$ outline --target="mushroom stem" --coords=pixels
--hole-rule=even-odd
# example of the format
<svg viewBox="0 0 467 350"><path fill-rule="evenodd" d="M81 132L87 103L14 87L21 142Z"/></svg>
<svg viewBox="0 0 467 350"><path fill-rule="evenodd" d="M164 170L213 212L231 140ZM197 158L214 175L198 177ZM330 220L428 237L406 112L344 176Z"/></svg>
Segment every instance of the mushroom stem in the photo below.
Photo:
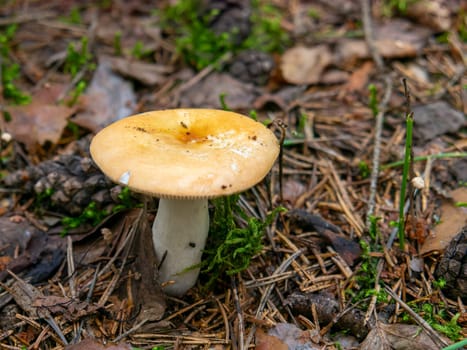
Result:
<svg viewBox="0 0 467 350"><path fill-rule="evenodd" d="M175 296L181 296L196 283L200 271L199 267L193 269L192 267L200 264L202 254L205 246L209 228L208 199L196 199L192 200L180 199L165 199L161 198L159 202L158 212L152 228L154 246L157 259L161 265L159 269L159 276L161 283L167 283L163 290L168 294Z"/></svg>

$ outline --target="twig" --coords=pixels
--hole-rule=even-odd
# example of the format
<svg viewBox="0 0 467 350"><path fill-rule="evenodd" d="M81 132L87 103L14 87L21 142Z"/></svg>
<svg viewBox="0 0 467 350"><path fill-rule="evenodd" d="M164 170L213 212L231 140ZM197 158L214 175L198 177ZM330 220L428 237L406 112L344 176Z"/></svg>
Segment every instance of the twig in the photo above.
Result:
<svg viewBox="0 0 467 350"><path fill-rule="evenodd" d="M100 269L100 263L99 263L96 268L95 270L93 279L90 284L88 293L86 299L86 303L90 303L94 290L97 281L99 269ZM84 324L84 319L82 319L76 332L76 334L72 342L72 344L74 344L78 342L82 332Z"/></svg>
<svg viewBox="0 0 467 350"><path fill-rule="evenodd" d="M262 296L258 307L255 316L258 320L265 306L274 287L276 283L271 283L265 290ZM291 255L274 271L273 275L280 274L284 272L290 265L294 261L303 253L302 250L298 250ZM248 348L251 341L256 330L256 325L253 325L249 333L244 347Z"/></svg>
<svg viewBox="0 0 467 350"><path fill-rule="evenodd" d="M384 117L384 112L389 101L392 91L392 83L389 75L384 75L385 91L383 99L378 106L378 112L376 116L374 150L372 164L372 171L370 179L370 192L368 202L368 207L366 217L366 226L369 227L370 223L370 218L374 213L379 170L379 165L381 146L381 136ZM374 62L376 63L378 70L382 71L384 68L384 62L376 47L373 35L371 16L371 6L369 0L361 0L362 10L362 16L365 39L369 50Z"/></svg>
<svg viewBox="0 0 467 350"><path fill-rule="evenodd" d="M143 320L125 332L121 334L112 341L115 342L115 343L119 341L130 334L134 332L140 328L147 322L150 320L148 319L143 319Z"/></svg>
<svg viewBox="0 0 467 350"><path fill-rule="evenodd" d="M217 304L223 320L225 329L225 339L226 343L228 343L230 338L230 334L229 329L230 329L229 324L228 317L224 308L222 304L218 298L215 298L215 300ZM243 338L243 326L240 333L240 338Z"/></svg>
<svg viewBox="0 0 467 350"><path fill-rule="evenodd" d="M418 324L422 327L438 346L444 347L450 345L444 341L433 329L426 321L415 312L401 299L399 297L396 293L394 293L392 289L385 285L385 291L405 310L414 320Z"/></svg>
<svg viewBox="0 0 467 350"><path fill-rule="evenodd" d="M372 163L372 170L370 180L370 192L368 202L368 207L366 217L366 226L369 227L370 223L370 217L374 214L376 195L379 173L379 167L381 147L381 137L384 119L384 111L386 107L389 102L390 97L392 93L392 83L390 78L387 74L384 78L385 84L385 91L383 99L378 106L378 112L376 116L375 129L375 136L374 149Z"/></svg>
<svg viewBox="0 0 467 350"><path fill-rule="evenodd" d="M384 65L383 61L376 47L373 35L372 23L371 18L371 6L369 0L361 0L362 10L362 17L364 33L366 42L371 55L379 70L383 69Z"/></svg>
<svg viewBox="0 0 467 350"><path fill-rule="evenodd" d="M52 12L35 12L31 13L26 13L13 17L1 18L0 21L0 26L6 26L12 24L19 24L31 21L37 21L56 16L56 14Z"/></svg>

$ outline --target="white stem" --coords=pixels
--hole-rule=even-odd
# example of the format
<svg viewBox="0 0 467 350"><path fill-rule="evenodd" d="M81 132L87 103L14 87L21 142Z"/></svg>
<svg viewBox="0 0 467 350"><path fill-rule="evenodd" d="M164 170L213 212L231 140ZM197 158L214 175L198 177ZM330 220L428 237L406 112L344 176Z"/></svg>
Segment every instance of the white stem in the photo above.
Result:
<svg viewBox="0 0 467 350"><path fill-rule="evenodd" d="M159 264L162 261L159 271L159 278L162 283L168 282L164 289L167 294L175 296L181 296L196 283L199 273L199 268L190 269L201 262L201 257L205 246L209 228L209 222L208 203L207 199L184 200L174 199L160 199L157 215L152 228L154 247Z"/></svg>

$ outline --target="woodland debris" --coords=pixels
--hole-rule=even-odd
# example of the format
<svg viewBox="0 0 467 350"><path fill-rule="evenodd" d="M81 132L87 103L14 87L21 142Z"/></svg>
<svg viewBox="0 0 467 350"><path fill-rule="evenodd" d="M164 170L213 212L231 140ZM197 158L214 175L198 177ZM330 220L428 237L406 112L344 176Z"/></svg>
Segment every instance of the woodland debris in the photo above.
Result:
<svg viewBox="0 0 467 350"><path fill-rule="evenodd" d="M114 73L110 67L110 63L103 58L94 73L93 78L87 90L80 100L82 111L78 112L71 120L78 125L88 129L94 133L111 123L133 113L135 109L136 97L132 87L130 83Z"/></svg>
<svg viewBox="0 0 467 350"><path fill-rule="evenodd" d="M32 283L37 283L42 282L51 276L56 271L63 260L64 256L64 246L62 241L56 237L49 237L46 233L39 230L33 226L24 218L18 223L13 222L10 217L2 216L0 219L0 246L4 247L0 252L4 262L4 266L0 266L0 281L4 281L8 274L8 270L18 273L23 272ZM0 306L4 304L4 300L0 297Z"/></svg>
<svg viewBox="0 0 467 350"><path fill-rule="evenodd" d="M449 194L452 198L444 199L443 198L440 209L441 214L439 223L433 227L432 232L426 239L420 250L420 254L424 255L431 252L437 252L439 253L445 250L450 243L455 241L455 237L467 226L467 208L455 204L459 203L463 203L467 202L467 190L465 187L461 187L450 192Z"/></svg>
<svg viewBox="0 0 467 350"><path fill-rule="evenodd" d="M222 109L222 104L220 100L220 96L224 96L226 105L233 110L243 110L248 109L259 94L258 88L253 85L242 82L232 77L230 74L213 72L200 82L184 92L180 99L180 105L203 108L213 108Z"/></svg>
<svg viewBox="0 0 467 350"><path fill-rule="evenodd" d="M431 340L427 333L421 330L419 326L404 324L386 324L379 322L370 332L366 338L362 343L360 349L363 350L386 349L403 350L411 349L414 350L435 350L439 349L439 346Z"/></svg>
<svg viewBox="0 0 467 350"><path fill-rule="evenodd" d="M332 55L330 49L325 45L321 45L310 48L302 46L296 46L286 51L282 57L280 65L281 71L284 78L287 82L298 85L307 84L314 84L319 82L324 70L332 63Z"/></svg>
<svg viewBox="0 0 467 350"><path fill-rule="evenodd" d="M371 324L365 324L365 315L360 309L354 308L345 311L340 309L339 304L332 294L326 292L312 293L308 293L294 292L286 298L286 305L289 305L293 313L299 315L303 315L309 319L313 319L312 311L312 305L316 306L316 310L321 327L324 327L331 323L335 325L336 329L348 329L352 335L359 339L365 338L371 329Z"/></svg>
<svg viewBox="0 0 467 350"><path fill-rule="evenodd" d="M467 226L464 226L460 232L452 239L445 251L439 263L435 272L436 278L443 278L446 282L446 286L442 291L449 296L455 298L460 297L465 304L467 301Z"/></svg>
<svg viewBox="0 0 467 350"><path fill-rule="evenodd" d="M35 166L30 166L12 173L0 181L8 188L13 188L25 193L34 193L38 196L42 196L43 200L40 204L43 208L47 206L62 213L66 213L74 215L79 215L92 201L98 204L99 208L105 208L118 202L119 186L115 185L109 180L95 167L90 158L82 157L75 155L61 155L53 159L45 161Z"/></svg>
<svg viewBox="0 0 467 350"><path fill-rule="evenodd" d="M458 131L466 122L463 114L460 112L454 109L444 101L437 101L437 102L416 106L414 106L412 110L414 114L414 139L417 144L422 145L428 141L438 136Z"/></svg>

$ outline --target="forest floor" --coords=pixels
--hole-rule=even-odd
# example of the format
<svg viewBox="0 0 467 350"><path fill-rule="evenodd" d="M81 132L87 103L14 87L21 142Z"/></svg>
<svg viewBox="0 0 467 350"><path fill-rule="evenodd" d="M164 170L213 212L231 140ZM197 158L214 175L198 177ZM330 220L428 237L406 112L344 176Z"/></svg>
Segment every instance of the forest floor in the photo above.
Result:
<svg viewBox="0 0 467 350"><path fill-rule="evenodd" d="M1 107L0 130L0 349L9 349L383 349L455 349L466 345L467 329L467 151L466 125L467 99L467 9L461 0L215 1L45 1L1 1L0 16ZM157 200L142 197L108 180L92 162L88 143L99 130L123 117L146 111L188 107L226 109L253 117L272 128L281 144L281 153L269 175L257 186L231 199L235 227L224 227L216 212L225 208L221 199L210 202L211 234L198 283L181 297L167 296L158 278L150 227L157 212Z"/></svg>

